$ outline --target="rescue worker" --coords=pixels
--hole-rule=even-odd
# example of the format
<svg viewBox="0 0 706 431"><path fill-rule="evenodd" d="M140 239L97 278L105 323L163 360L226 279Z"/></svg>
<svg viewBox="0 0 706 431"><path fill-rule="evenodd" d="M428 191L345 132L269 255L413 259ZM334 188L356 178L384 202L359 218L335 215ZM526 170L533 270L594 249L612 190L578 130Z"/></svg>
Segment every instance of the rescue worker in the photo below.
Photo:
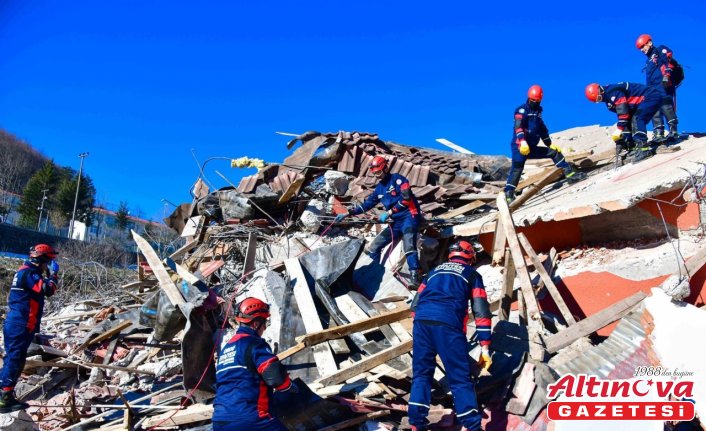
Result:
<svg viewBox="0 0 706 431"><path fill-rule="evenodd" d="M422 216L420 208L416 198L413 194L408 179L397 173L390 173L387 160L379 155L374 157L369 167L370 171L379 181L372 193L360 204L354 207L351 211L337 215L335 220L336 224L349 216L364 213L375 207L378 203L382 204L385 210L379 217L380 223L392 223L372 241L367 252L374 261L380 261L382 249L394 239L402 238L403 248L411 276L411 281L414 288L418 285L420 280L419 267L419 260L417 252L417 235Z"/></svg>
<svg viewBox="0 0 706 431"><path fill-rule="evenodd" d="M676 93L676 88L673 84L671 77L673 65L673 52L665 45L655 46L650 35L642 34L637 38L636 47L648 57L644 69L646 76L646 85L655 88L662 95L661 106L652 118L654 135L653 140L658 143L676 140L678 136L678 120L675 107ZM663 117L666 117L669 128L669 134L665 137L665 127Z"/></svg>
<svg viewBox="0 0 706 431"><path fill-rule="evenodd" d="M28 404L17 400L14 394L14 390L25 364L28 349L40 327L45 298L53 295L56 291L59 266L54 260L58 254L51 246L44 244L38 244L30 248L29 257L18 270L13 279L8 298L8 313L3 328L5 355L2 371L0 373L0 414L28 408Z"/></svg>
<svg viewBox="0 0 706 431"><path fill-rule="evenodd" d="M551 158L556 166L564 171L564 177L571 182L577 182L587 177L584 173L574 171L565 160L560 147L552 143L548 130L542 118L542 109L540 105L543 98L543 89L538 85L533 85L528 90L526 102L518 107L514 113L514 130L510 145L512 154L512 163L510 172L504 189L507 202L511 203L515 198L516 188L519 182L527 159ZM540 139L545 146L538 146Z"/></svg>
<svg viewBox="0 0 706 431"><path fill-rule="evenodd" d="M660 108L662 101L662 94L653 87L626 82L602 86L596 83L589 84L585 89L585 96L594 103L605 102L608 110L617 114L618 118L617 126L611 136L616 144L616 154L620 160L619 154L625 149L629 150L631 140L636 151L635 161L645 160L653 155L652 149L647 142L646 125Z"/></svg>
<svg viewBox="0 0 706 431"><path fill-rule="evenodd" d="M224 345L219 354L216 366L216 379L217 389L214 403L213 426L214 431L266 430L286 431L284 425L270 414L273 391L288 391L292 393L297 391L284 366L273 353L266 341L262 337L270 316L269 305L255 297L247 297L237 306L236 321L240 324L235 335Z"/></svg>
<svg viewBox="0 0 706 431"><path fill-rule="evenodd" d="M448 262L439 265L428 274L418 290L411 306L414 312L413 335L413 379L408 411L411 428L417 431L426 430L428 425L427 417L430 407L433 376L436 365L436 354L440 356L453 397L457 417L468 431L480 430L482 417L471 378L471 366L468 355L466 333L468 317L468 303L470 299L476 326L476 333L482 348L479 365L488 371L492 363L489 348L491 340L491 315L482 278L472 266L475 262L476 256L472 245L466 241L458 241L449 248Z"/></svg>

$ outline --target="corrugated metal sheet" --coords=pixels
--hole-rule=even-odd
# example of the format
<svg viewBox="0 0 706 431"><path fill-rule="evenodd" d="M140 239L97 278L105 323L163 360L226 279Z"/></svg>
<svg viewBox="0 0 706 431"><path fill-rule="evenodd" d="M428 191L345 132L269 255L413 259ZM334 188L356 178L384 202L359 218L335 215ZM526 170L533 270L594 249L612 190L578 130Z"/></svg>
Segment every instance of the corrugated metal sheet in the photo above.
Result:
<svg viewBox="0 0 706 431"><path fill-rule="evenodd" d="M258 180L258 173L253 175L247 176L242 178L237 188L238 191L242 193L250 193L254 191L257 186Z"/></svg>

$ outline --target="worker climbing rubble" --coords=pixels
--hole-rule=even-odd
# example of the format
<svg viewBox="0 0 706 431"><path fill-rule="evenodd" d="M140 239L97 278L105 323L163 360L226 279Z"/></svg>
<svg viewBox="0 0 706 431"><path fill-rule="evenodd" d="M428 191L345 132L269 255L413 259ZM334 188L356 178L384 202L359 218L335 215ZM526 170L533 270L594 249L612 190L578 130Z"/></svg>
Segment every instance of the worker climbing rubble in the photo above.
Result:
<svg viewBox="0 0 706 431"><path fill-rule="evenodd" d="M44 244L37 244L30 249L29 257L19 269L13 278L8 299L9 310L3 326L5 353L3 367L0 373L0 413L6 413L18 410L26 409L29 405L16 399L14 393L14 389L24 368L27 356L27 351L35 336L39 331L43 312L45 297L53 296L57 288L59 266L55 260L58 254L51 246Z"/></svg>
<svg viewBox="0 0 706 431"><path fill-rule="evenodd" d="M664 45L655 46L651 36L647 34L642 34L637 39L636 46L647 58L644 70L646 77L646 85L655 88L662 96L660 107L652 118L654 130L653 141L659 143L676 140L678 136L678 119L676 113L676 86L680 84L683 77L683 72L675 74L678 63L674 60L672 50ZM670 132L665 137L665 126L663 117L666 117Z"/></svg>
<svg viewBox="0 0 706 431"><path fill-rule="evenodd" d="M477 258L471 242L460 240L449 248L448 262L440 264L429 273L419 288L412 304L412 308L415 314L413 328L413 376L409 407L409 421L415 431L427 430L428 422L427 417L431 403L431 392L437 353L441 358L454 400L457 417L468 431L481 431L481 414L473 383L470 379L471 374L466 337L466 326L468 319L468 301L470 300L476 324L476 334L481 346L480 366L487 371L492 363L489 347L491 340L491 314L482 278L472 266Z"/></svg>
<svg viewBox="0 0 706 431"><path fill-rule="evenodd" d="M379 219L380 223L391 223L372 242L367 251L368 255L375 261L379 261L383 248L393 240L401 238L403 243L403 247L410 273L412 286L414 288L419 285L420 278L419 261L417 250L417 235L422 216L419 204L411 189L408 179L397 173L390 173L387 159L379 155L374 157L370 165L370 171L379 181L371 194L366 198L362 204L356 205L351 211L336 215L335 222L340 222L349 216L358 215L369 211L380 202L386 210L380 214Z"/></svg>
<svg viewBox="0 0 706 431"><path fill-rule="evenodd" d="M542 114L543 109L540 105L543 98L543 88L538 85L534 85L529 88L526 102L515 109L513 136L510 144L512 156L512 165L506 183L504 191L508 204L515 199L515 193L521 177L527 159L551 158L557 167L564 171L564 177L570 182L578 182L587 176L581 172L574 171L566 161L559 146L553 143L543 119ZM540 139L545 146L539 146Z"/></svg>
<svg viewBox="0 0 706 431"><path fill-rule="evenodd" d="M624 151L635 150L635 162L651 157L654 153L647 141L646 125L660 108L662 101L662 95L655 88L639 84L627 82L622 82L616 84L600 85L596 83L589 84L585 89L585 94L589 101L596 103L603 101L606 105L609 111L617 113L618 119L617 125L611 136L616 144L616 165L619 166Z"/></svg>
<svg viewBox="0 0 706 431"><path fill-rule="evenodd" d="M248 297L237 305L236 320L239 324L236 334L220 350L216 367L217 392L214 403L213 426L214 431L265 430L286 430L283 424L271 414L273 390L283 392L297 392L297 387L293 383L283 365L273 353L270 347L262 337L267 326L270 315L269 305L254 297Z"/></svg>

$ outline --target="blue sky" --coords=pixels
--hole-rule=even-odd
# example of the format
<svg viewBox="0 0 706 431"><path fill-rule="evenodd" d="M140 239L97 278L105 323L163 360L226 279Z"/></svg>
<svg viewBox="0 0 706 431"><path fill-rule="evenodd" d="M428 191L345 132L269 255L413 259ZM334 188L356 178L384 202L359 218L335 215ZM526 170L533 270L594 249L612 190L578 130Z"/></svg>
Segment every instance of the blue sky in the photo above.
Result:
<svg viewBox="0 0 706 431"><path fill-rule="evenodd" d="M633 46L639 33L650 33L658 44L669 45L686 68L686 80L679 93L678 112L682 131L706 131L702 100L706 93L706 59L702 31L706 22L706 1L691 1L669 9L663 0L625 3L596 1L590 6L573 2L435 2L313 2L175 1L42 1L0 0L0 126L24 139L60 164L78 167L78 153L90 151L83 167L96 183L99 201L114 205L124 201L150 219L162 217L164 198L175 203L190 201L188 190L199 174L190 150L201 160L214 156L238 157L246 155L276 162L288 156L287 139L274 131L291 132L353 130L376 132L384 139L416 146L442 148L433 139L443 137L481 154L509 154L513 109L524 101L528 86L537 83L545 87L544 116L551 132L588 124L613 124L616 118L601 105L590 104L582 92L588 82L642 81L643 55ZM209 164L236 182L251 171L231 170L224 161ZM218 188L227 184L211 170L206 175Z"/></svg>

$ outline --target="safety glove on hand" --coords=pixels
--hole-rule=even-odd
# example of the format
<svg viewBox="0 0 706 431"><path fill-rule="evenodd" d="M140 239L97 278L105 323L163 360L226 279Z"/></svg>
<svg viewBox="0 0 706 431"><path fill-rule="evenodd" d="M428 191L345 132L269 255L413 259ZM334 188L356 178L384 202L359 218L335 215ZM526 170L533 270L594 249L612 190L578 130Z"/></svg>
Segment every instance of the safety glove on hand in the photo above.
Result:
<svg viewBox="0 0 706 431"><path fill-rule="evenodd" d="M481 353L480 358L479 356L478 362L479 366L481 366L483 370L488 371L492 364L492 360L490 354L488 346L482 346Z"/></svg>
<svg viewBox="0 0 706 431"><path fill-rule="evenodd" d="M530 147L526 140L523 140L520 142L520 146L519 150L521 155L525 156L529 155L530 151Z"/></svg>

